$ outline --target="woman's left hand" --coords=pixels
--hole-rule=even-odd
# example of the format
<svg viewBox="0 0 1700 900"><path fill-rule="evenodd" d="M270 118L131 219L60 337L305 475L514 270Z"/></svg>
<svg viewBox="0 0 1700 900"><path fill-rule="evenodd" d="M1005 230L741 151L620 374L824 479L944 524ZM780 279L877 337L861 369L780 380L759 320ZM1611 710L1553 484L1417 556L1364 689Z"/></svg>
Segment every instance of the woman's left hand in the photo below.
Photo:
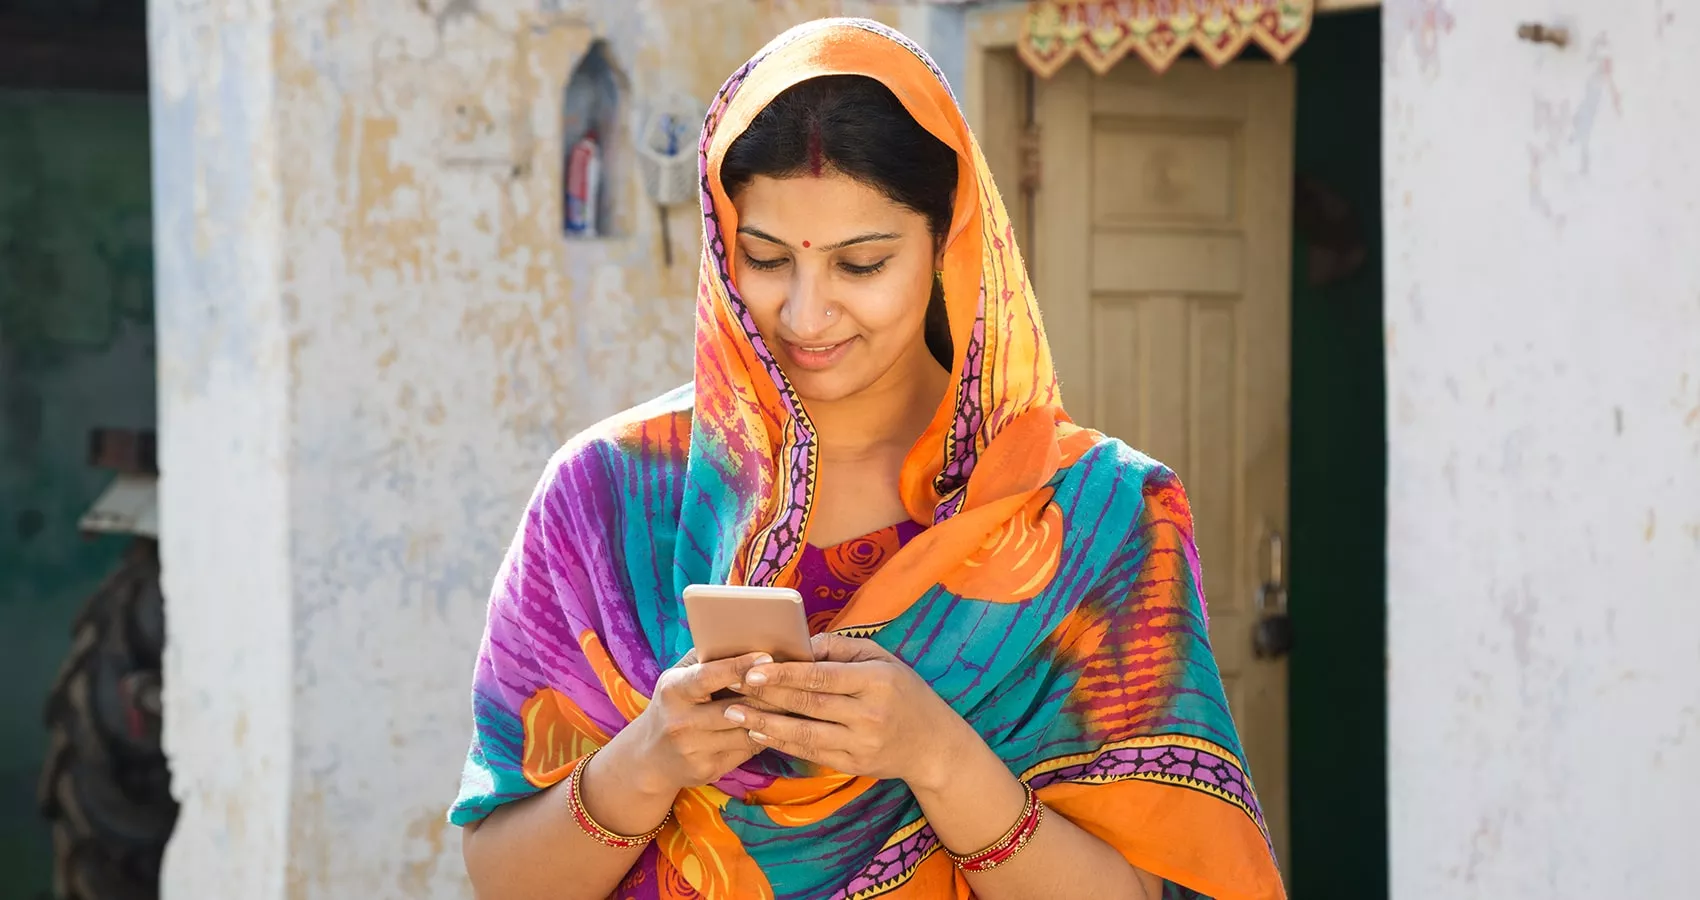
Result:
<svg viewBox="0 0 1700 900"><path fill-rule="evenodd" d="M740 704L728 708L726 717L746 728L755 742L849 775L906 780L913 788L939 781L968 724L915 672L875 642L821 634L814 639L815 663L774 663L751 668L738 692L784 714Z"/></svg>

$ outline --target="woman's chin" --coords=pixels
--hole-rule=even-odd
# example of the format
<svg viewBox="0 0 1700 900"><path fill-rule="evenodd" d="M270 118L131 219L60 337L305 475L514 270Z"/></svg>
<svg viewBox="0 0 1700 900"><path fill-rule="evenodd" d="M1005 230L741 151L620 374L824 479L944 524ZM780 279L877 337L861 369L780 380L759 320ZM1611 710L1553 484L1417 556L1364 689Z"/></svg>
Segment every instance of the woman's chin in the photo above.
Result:
<svg viewBox="0 0 1700 900"><path fill-rule="evenodd" d="M787 375L798 395L806 402L823 403L832 403L844 400L865 390L868 385L868 379L858 378L855 373L833 371L817 372L803 371Z"/></svg>

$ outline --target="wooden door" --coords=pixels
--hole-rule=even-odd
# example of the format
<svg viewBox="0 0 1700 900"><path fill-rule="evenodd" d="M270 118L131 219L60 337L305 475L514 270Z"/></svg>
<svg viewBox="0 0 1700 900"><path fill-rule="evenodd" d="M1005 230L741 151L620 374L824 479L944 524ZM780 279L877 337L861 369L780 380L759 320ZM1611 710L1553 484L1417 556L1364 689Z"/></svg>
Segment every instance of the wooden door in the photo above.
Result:
<svg viewBox="0 0 1700 900"><path fill-rule="evenodd" d="M1286 662L1260 660L1251 652L1258 590L1270 575L1270 549L1287 524L1290 256L1294 81L1291 68L1237 61L1221 70L1184 60L1160 77L1131 58L1100 78L1077 62L1034 87L1040 152L1033 273L1067 406L1077 421L1122 439L1175 469L1189 490L1202 560L1212 642L1279 857L1287 862L1288 708Z"/></svg>

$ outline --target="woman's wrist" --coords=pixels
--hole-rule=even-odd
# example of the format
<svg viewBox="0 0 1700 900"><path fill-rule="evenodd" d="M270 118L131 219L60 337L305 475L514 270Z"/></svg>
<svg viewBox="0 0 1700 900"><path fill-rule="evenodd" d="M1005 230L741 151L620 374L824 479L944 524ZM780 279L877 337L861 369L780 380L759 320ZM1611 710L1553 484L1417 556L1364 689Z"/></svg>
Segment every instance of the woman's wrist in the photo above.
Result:
<svg viewBox="0 0 1700 900"><path fill-rule="evenodd" d="M664 818L676 799L680 788L671 786L664 775L650 766L640 743L628 727L586 762L582 785L585 794L580 799L592 817L606 828L624 834L644 833Z"/></svg>
<svg viewBox="0 0 1700 900"><path fill-rule="evenodd" d="M930 800L942 799L952 794L957 783L972 784L995 771L1007 775L1007 769L972 726L946 706L949 715L942 727L934 730L935 739L927 743L912 773L904 776L905 782L923 805Z"/></svg>
<svg viewBox="0 0 1700 900"><path fill-rule="evenodd" d="M1027 787L965 720L959 729L952 729L945 740L941 740L935 757L907 783L944 848L971 861L975 871L1000 865L1024 846L1038 823L1028 818L1039 811L1028 804L1032 796ZM982 866L978 854L986 854L991 866Z"/></svg>

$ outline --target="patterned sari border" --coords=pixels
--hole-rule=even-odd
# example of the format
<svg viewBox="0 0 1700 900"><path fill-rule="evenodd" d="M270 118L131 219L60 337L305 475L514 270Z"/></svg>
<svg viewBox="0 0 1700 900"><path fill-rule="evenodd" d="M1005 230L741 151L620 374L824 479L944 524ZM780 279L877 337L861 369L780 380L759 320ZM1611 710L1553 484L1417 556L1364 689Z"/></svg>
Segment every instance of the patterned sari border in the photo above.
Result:
<svg viewBox="0 0 1700 900"><path fill-rule="evenodd" d="M1021 777L1026 781L1056 770L1079 764L1114 751L1134 749L1139 750L1162 747L1178 747L1210 753L1226 762L1243 776L1243 771L1235 755L1226 748L1209 740L1188 735L1172 734L1159 734L1142 736L1118 742L1106 744L1095 750L1046 759L1024 770Z"/></svg>
<svg viewBox="0 0 1700 900"><path fill-rule="evenodd" d="M876 635L888 625L889 621L861 625L849 626L843 628L831 629L830 633L849 638L860 639L869 639Z"/></svg>
<svg viewBox="0 0 1700 900"><path fill-rule="evenodd" d="M897 831L858 874L831 900L865 900L890 892L913 878L924 861L939 849L940 845L925 817L911 821Z"/></svg>
<svg viewBox="0 0 1700 900"><path fill-rule="evenodd" d="M1095 751L1050 759L1029 768L1022 777L1036 789L1059 783L1104 784L1126 781L1148 781L1193 789L1232 804L1246 814L1262 831L1263 815L1255 793L1234 753L1210 741L1186 735L1153 735L1110 744Z"/></svg>

